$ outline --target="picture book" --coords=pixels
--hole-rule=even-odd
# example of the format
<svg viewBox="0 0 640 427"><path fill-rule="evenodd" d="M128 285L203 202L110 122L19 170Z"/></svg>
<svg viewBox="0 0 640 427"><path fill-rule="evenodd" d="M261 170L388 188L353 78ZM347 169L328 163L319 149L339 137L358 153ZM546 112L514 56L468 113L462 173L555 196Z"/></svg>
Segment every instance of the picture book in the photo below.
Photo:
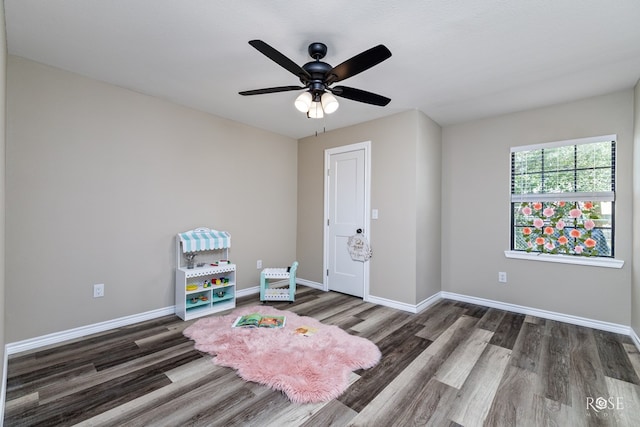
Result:
<svg viewBox="0 0 640 427"><path fill-rule="evenodd" d="M265 315L257 313L254 313L242 316L237 318L232 327L253 328L259 327L272 328L280 328L284 327L286 320L285 316Z"/></svg>
<svg viewBox="0 0 640 427"><path fill-rule="evenodd" d="M302 326L295 329L294 332L296 335L309 336L313 335L317 332L317 328L312 327L308 326Z"/></svg>

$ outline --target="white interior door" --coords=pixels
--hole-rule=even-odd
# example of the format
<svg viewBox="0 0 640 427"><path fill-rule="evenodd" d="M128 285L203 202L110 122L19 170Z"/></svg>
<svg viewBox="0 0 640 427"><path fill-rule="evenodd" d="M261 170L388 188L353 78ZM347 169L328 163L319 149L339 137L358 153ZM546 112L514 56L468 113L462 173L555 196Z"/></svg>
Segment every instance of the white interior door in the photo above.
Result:
<svg viewBox="0 0 640 427"><path fill-rule="evenodd" d="M359 143L354 145L327 150L326 162L328 166L326 189L326 220L325 243L326 275L326 289L332 290L364 298L368 275L368 262L354 261L349 254L347 242L350 236L354 235L359 228L368 236L368 204L367 147Z"/></svg>

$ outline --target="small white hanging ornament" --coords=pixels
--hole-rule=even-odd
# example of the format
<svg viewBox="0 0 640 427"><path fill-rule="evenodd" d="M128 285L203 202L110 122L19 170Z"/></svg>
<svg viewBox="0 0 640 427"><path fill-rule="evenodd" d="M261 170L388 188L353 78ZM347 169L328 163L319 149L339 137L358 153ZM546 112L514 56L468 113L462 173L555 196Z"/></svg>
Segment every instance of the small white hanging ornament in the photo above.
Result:
<svg viewBox="0 0 640 427"><path fill-rule="evenodd" d="M359 261L364 262L369 260L372 256L372 251L365 236L362 234L362 230L359 229L357 233L353 236L349 237L347 242L349 253L351 257L354 261Z"/></svg>

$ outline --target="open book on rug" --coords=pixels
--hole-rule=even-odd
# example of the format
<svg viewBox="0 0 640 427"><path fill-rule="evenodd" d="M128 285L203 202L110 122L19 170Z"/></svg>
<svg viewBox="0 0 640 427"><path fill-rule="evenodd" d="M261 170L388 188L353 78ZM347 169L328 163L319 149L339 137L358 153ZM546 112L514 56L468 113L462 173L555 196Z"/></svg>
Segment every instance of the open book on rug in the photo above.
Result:
<svg viewBox="0 0 640 427"><path fill-rule="evenodd" d="M286 316L268 315L264 315L257 313L252 313L238 317L232 326L234 327L251 328L261 327L270 328L280 328L284 327L286 320Z"/></svg>
<svg viewBox="0 0 640 427"><path fill-rule="evenodd" d="M304 325L299 327L294 330L294 334L299 335L306 336L310 336L315 334L318 330L317 328Z"/></svg>

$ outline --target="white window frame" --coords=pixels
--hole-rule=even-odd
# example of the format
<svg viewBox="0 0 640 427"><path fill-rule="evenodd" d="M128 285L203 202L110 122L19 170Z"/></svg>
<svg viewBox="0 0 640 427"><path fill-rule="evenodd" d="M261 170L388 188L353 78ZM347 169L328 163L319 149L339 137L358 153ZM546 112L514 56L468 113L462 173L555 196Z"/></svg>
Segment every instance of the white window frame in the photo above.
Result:
<svg viewBox="0 0 640 427"><path fill-rule="evenodd" d="M517 250L508 250L504 251L506 258L561 263L594 266L612 268L622 268L624 261L619 259L608 257L584 257L573 255L555 254L551 254L536 252L528 252ZM606 141L617 141L617 135L608 135L568 140L522 146L512 147L510 151L510 155L515 152L528 151L558 147L585 144ZM583 193L572 193L571 199L584 201L588 200L593 201L614 201L615 197L615 192L607 192L591 193L587 192ZM531 195L511 195L511 182L510 184L509 217L512 218L512 202L528 201L532 200ZM551 194L537 194L535 197L536 201L544 202L545 201L557 200L557 195ZM511 228L509 233L510 241L513 237ZM509 227L513 227L511 220ZM511 249L511 240L508 245ZM510 167L512 161L510 158Z"/></svg>

